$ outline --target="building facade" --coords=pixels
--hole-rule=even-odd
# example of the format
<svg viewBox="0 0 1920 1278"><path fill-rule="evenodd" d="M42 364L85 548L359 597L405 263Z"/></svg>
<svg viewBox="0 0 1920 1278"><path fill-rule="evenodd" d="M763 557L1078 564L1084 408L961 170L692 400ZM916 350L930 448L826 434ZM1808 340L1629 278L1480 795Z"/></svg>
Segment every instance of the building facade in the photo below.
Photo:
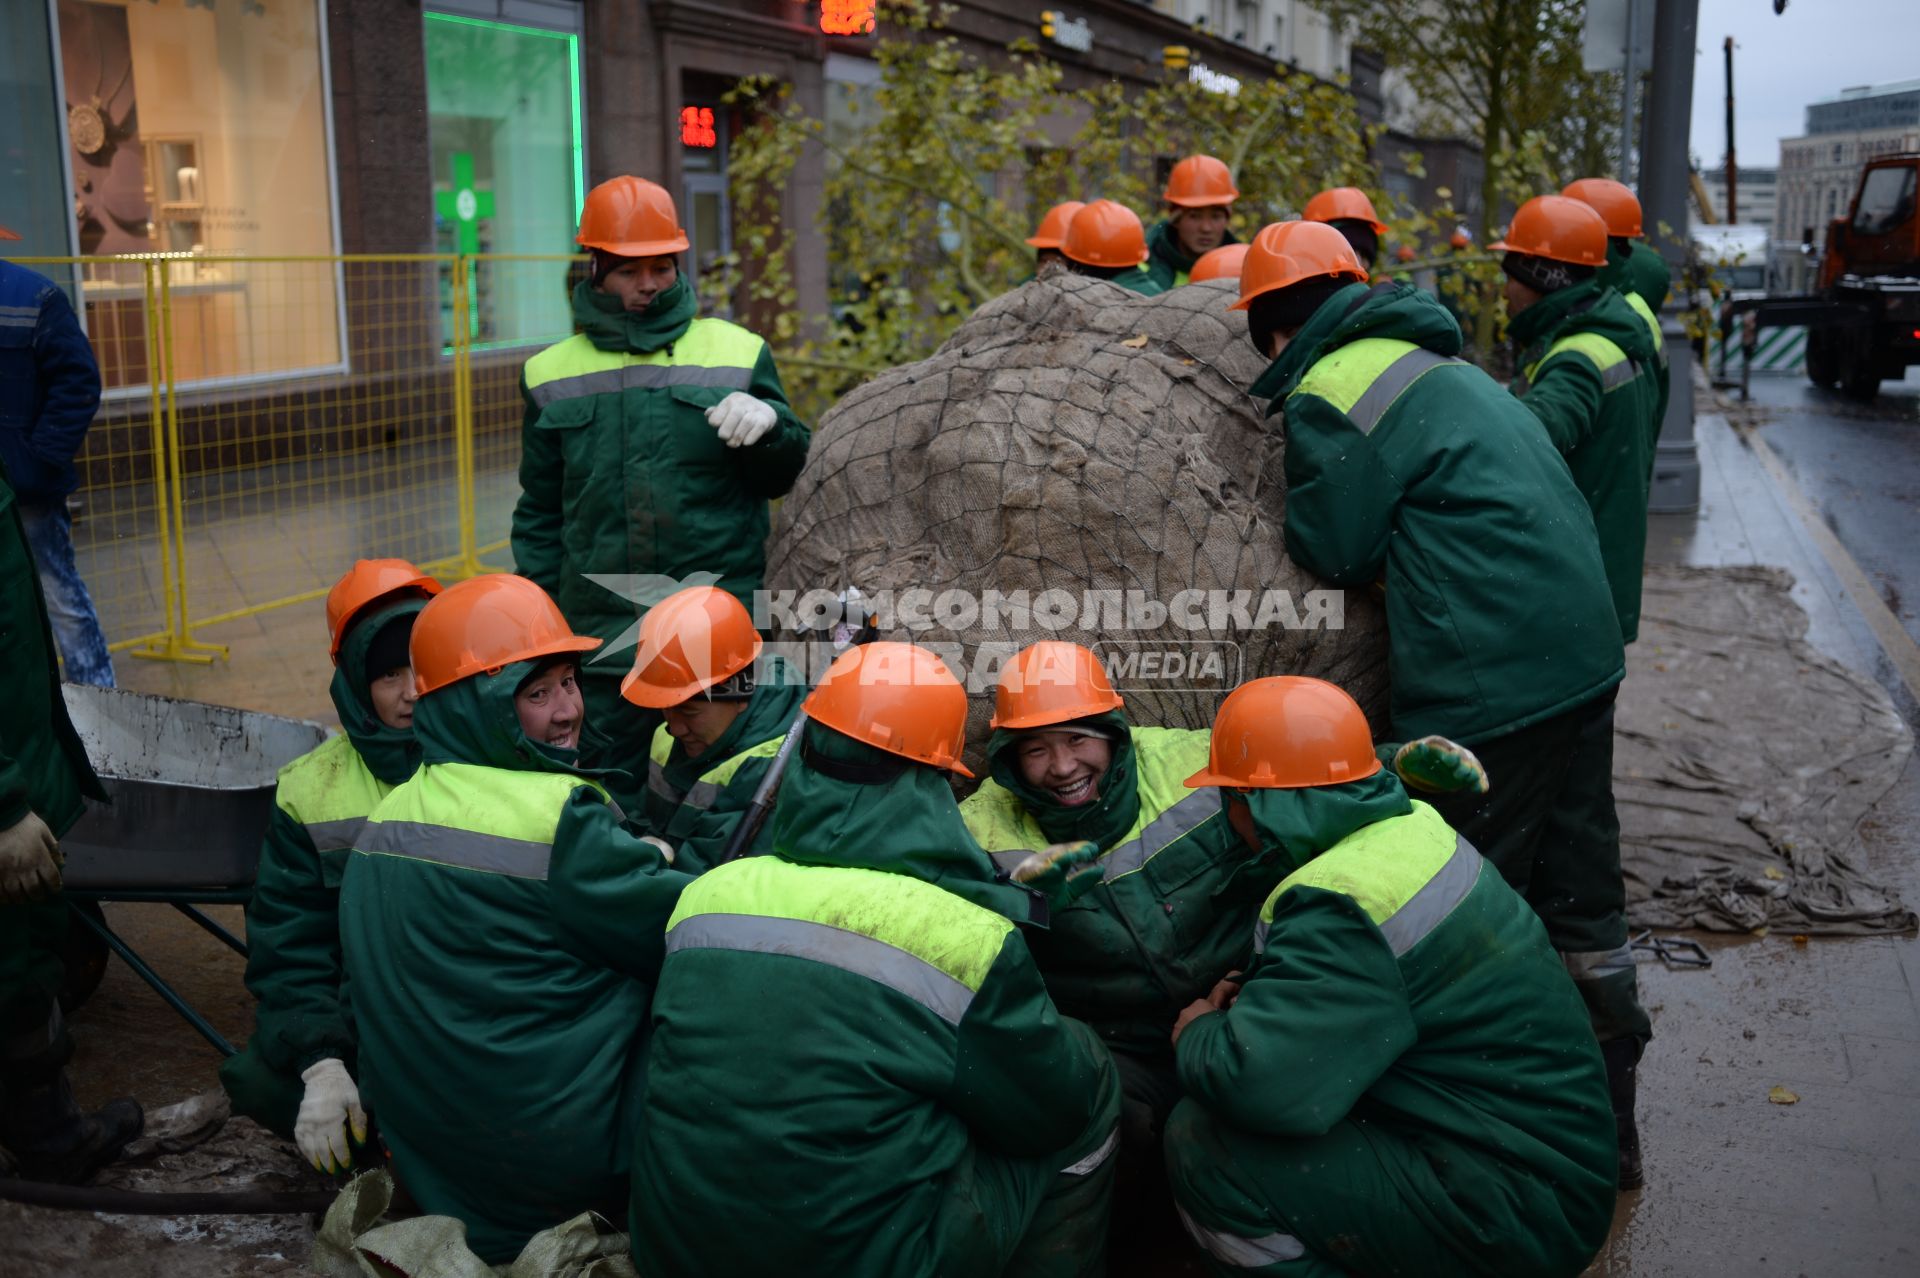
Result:
<svg viewBox="0 0 1920 1278"><path fill-rule="evenodd" d="M1712 205L1714 222L1760 226L1774 239L1778 191L1778 169L1740 167L1737 172L1737 208L1730 211L1728 207L1726 173L1723 167L1701 170L1699 175ZM1698 222L1697 209L1693 221ZM1794 242L1798 243L1796 230Z"/></svg>
<svg viewBox="0 0 1920 1278"><path fill-rule="evenodd" d="M1775 218L1776 263L1784 287L1797 292L1810 288L1818 267L1818 253L1831 220L1847 215L1863 164L1880 155L1920 151L1920 79L1846 89L1836 96L1808 105L1805 136L1781 139ZM1800 251L1803 242L1812 246L1812 252Z"/></svg>

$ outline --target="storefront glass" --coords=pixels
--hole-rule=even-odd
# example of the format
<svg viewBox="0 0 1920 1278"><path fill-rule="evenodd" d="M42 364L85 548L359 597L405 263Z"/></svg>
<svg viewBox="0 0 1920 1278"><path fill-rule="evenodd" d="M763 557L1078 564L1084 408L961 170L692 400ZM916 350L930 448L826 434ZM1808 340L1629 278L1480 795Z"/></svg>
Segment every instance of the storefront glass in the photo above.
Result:
<svg viewBox="0 0 1920 1278"><path fill-rule="evenodd" d="M327 263L219 260L325 256L336 251L319 4L310 0L58 0L56 13L78 250L85 255L167 255L173 371L178 382L270 375L337 365L340 359L339 273ZM96 342L126 340L126 358L102 358L111 389L148 380L142 276L128 266L101 264L84 270L87 320Z"/></svg>
<svg viewBox="0 0 1920 1278"><path fill-rule="evenodd" d="M68 253L67 208L60 156L61 145L47 7L43 4L0 4L0 120L10 123L0 134L0 224L22 238L0 249L10 256L54 256Z"/></svg>
<svg viewBox="0 0 1920 1278"><path fill-rule="evenodd" d="M446 253L524 255L571 254L583 189L577 35L431 12L424 22L436 249ZM571 332L566 265L553 263L480 263L468 336L475 343L505 345L552 341ZM450 272L442 293L443 332L454 332Z"/></svg>

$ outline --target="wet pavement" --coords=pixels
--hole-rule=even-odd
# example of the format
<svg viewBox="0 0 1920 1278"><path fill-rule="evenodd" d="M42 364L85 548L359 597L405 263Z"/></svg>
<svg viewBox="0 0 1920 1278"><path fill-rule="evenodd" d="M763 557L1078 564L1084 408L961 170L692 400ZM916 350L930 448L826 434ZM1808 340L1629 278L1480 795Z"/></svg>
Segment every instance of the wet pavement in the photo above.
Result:
<svg viewBox="0 0 1920 1278"><path fill-rule="evenodd" d="M1644 960L1639 971L1657 1034L1642 1067L1641 1113L1648 1186L1621 1199L1612 1236L1588 1274L1613 1278L1665 1275L1906 1275L1920 1272L1920 943L1910 936L1802 941L1778 934L1761 937L1700 937L1716 959L1711 970L1668 970ZM1909 724L1920 723L1920 711L1901 674L1751 442L1764 439L1911 631L1920 596L1920 545L1913 536L1920 453L1914 386L1897 387L1876 410L1839 409L1799 383L1755 381L1756 413L1701 417L1702 509L1699 516L1655 518L1649 557L1690 564L1777 564L1795 573L1794 599L1808 610L1813 645L1886 685ZM77 1087L89 1102L128 1091L154 1106L212 1087L219 1057L117 960L93 1001L75 1018ZM209 668L121 659L124 685L330 721L318 601L208 628L205 637L234 644L232 660ZM240 960L165 906L113 905L108 916L229 1037L243 1042L252 1021ZM1920 905L1920 762L1913 763L1863 825L1870 874ZM1115 1275L1199 1271L1166 1254L1124 1257ZM237 929L238 909L212 911Z"/></svg>

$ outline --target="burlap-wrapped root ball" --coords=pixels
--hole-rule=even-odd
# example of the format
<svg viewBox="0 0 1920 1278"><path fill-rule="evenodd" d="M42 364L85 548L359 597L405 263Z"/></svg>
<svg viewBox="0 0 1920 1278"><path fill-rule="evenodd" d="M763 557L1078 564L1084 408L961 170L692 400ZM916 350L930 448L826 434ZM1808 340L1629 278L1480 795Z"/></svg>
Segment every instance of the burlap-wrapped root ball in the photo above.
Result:
<svg viewBox="0 0 1920 1278"><path fill-rule="evenodd" d="M1229 282L1196 283L1149 299L1102 281L1055 270L982 306L931 358L892 370L849 393L819 423L808 463L775 522L767 582L774 624L819 620L826 599L851 585L878 603L883 636L934 646L956 664L974 696L973 758L984 745L994 681L1007 655L1040 638L1076 640L1100 652L1137 723L1206 727L1222 694L1243 679L1282 672L1323 677L1348 688L1379 722L1386 700L1384 613L1369 590L1332 590L1290 561L1282 544L1284 435L1245 391L1266 364L1252 349Z"/></svg>

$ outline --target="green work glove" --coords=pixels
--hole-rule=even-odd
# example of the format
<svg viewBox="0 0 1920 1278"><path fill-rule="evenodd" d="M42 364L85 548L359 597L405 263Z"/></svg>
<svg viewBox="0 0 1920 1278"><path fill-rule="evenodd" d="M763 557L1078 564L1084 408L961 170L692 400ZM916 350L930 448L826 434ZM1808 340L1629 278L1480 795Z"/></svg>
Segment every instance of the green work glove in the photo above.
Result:
<svg viewBox="0 0 1920 1278"><path fill-rule="evenodd" d="M1401 745L1394 753L1391 761L1394 772L1411 788L1428 793L1487 793L1490 787L1485 769L1469 749L1440 736L1431 735Z"/></svg>
<svg viewBox="0 0 1920 1278"><path fill-rule="evenodd" d="M1054 843L1039 852L1032 853L1011 872L1012 881L1044 895L1053 907L1063 907L1072 903L1103 881L1105 868L1100 862L1102 851L1096 843L1089 841Z"/></svg>

